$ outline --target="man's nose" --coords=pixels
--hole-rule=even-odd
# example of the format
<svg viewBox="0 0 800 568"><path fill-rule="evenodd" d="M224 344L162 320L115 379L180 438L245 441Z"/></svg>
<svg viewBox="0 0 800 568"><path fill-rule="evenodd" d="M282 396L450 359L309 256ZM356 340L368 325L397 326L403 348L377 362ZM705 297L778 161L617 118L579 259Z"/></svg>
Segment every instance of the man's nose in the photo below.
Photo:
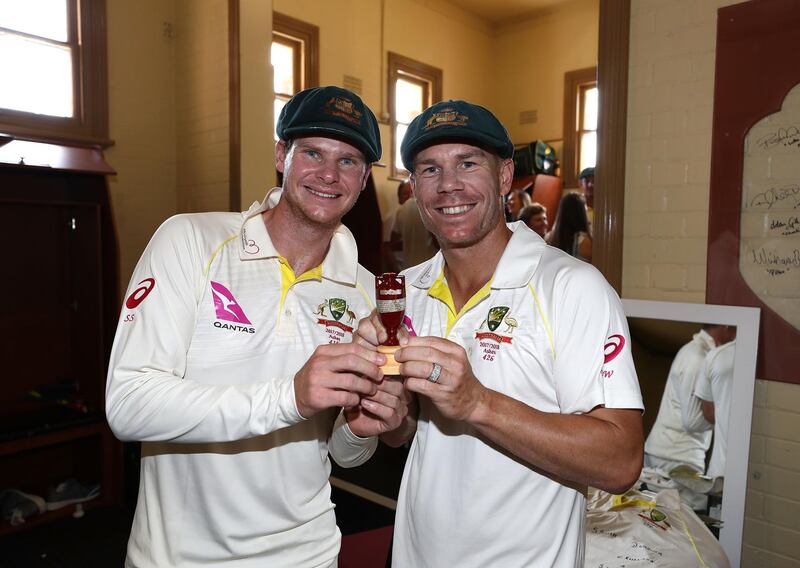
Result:
<svg viewBox="0 0 800 568"><path fill-rule="evenodd" d="M462 188L462 185L455 169L447 168L443 168L441 178L440 191L449 192Z"/></svg>
<svg viewBox="0 0 800 568"><path fill-rule="evenodd" d="M339 178L339 171L338 166L334 160L324 160L322 164L318 167L317 175L324 183L329 184L335 183Z"/></svg>

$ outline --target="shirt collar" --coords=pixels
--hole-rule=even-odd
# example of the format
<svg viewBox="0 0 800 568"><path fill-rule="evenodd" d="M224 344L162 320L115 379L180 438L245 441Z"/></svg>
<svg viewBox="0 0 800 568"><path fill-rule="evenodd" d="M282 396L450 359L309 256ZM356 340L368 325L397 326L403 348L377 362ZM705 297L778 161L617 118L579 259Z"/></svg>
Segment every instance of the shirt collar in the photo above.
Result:
<svg viewBox="0 0 800 568"><path fill-rule="evenodd" d="M701 330L693 336L700 341L706 346L706 351L716 347L716 342L705 330L701 329Z"/></svg>
<svg viewBox="0 0 800 568"><path fill-rule="evenodd" d="M269 191L262 202L254 202L248 210L243 213L243 223L240 231L239 248L239 256L241 260L250 260L270 258L278 258L282 256L272 242L261 214L266 210L274 208L280 200L282 193L282 188L276 187ZM322 263L322 276L327 279L353 285L356 281L358 268L357 244L349 229L340 223L332 237L328 252Z"/></svg>
<svg viewBox="0 0 800 568"><path fill-rule="evenodd" d="M517 221L507 225L513 233L499 261L491 280L491 289L516 288L526 285L531 279L545 250L546 245L543 239L523 222ZM436 282L442 279L445 262L441 250L435 256L420 267L419 276L413 280L412 285L422 289L428 289Z"/></svg>

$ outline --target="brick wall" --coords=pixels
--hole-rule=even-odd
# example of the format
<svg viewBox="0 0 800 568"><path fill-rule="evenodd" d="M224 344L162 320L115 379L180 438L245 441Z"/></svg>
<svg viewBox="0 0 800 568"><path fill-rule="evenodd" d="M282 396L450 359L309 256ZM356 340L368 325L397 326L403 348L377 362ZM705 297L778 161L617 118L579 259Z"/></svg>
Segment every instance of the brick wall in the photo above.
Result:
<svg viewBox="0 0 800 568"><path fill-rule="evenodd" d="M627 160L623 270L623 297L694 302L705 300L706 254L717 8L736 3L729 0L632 0L630 51ZM754 410L742 566L800 567L800 451L800 386L758 379Z"/></svg>

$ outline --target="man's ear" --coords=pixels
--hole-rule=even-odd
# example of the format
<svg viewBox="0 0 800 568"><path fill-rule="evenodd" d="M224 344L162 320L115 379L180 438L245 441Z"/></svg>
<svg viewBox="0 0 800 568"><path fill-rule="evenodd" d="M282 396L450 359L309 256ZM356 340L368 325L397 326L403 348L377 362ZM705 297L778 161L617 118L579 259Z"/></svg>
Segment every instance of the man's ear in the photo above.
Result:
<svg viewBox="0 0 800 568"><path fill-rule="evenodd" d="M362 181L362 186L360 191L363 192L366 187L367 181L372 170L372 164L368 164L366 167L364 175Z"/></svg>
<svg viewBox="0 0 800 568"><path fill-rule="evenodd" d="M503 196L507 195L510 191L513 180L514 170L514 163L512 159L506 159L501 162L499 169L500 194Z"/></svg>
<svg viewBox="0 0 800 568"><path fill-rule="evenodd" d="M275 166L277 171L283 174L285 170L286 158L287 157L286 142L283 140L278 140L275 147Z"/></svg>

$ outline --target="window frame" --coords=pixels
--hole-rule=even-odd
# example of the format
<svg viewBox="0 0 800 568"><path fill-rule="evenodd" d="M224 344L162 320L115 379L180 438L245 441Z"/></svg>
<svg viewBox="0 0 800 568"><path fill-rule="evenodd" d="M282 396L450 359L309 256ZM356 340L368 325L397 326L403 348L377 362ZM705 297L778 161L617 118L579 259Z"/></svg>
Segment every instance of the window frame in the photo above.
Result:
<svg viewBox="0 0 800 568"><path fill-rule="evenodd" d="M576 147L576 165L578 170L581 170L580 160L582 155L583 143L584 135L592 132L597 133L597 124L595 124L595 128L591 130L584 128L585 117L586 113L586 97L589 90L598 88L596 81L593 83L586 83L579 85L578 90L577 106L578 110L578 125Z"/></svg>
<svg viewBox="0 0 800 568"><path fill-rule="evenodd" d="M387 52L388 60L388 92L389 122L391 137L389 179L394 180L401 180L406 178L408 174L402 164L395 164L396 147L401 143L396 138L396 128L398 123L395 111L395 93L397 80L401 79L419 84L424 86L423 91L428 99L423 105L423 109L442 100L443 73L441 69L432 66L412 59L393 52Z"/></svg>
<svg viewBox="0 0 800 568"><path fill-rule="evenodd" d="M106 10L105 0L65 0L67 4L68 32L67 42L50 41L55 44L69 45L72 51L74 117L55 117L4 108L0 108L0 131L25 140L108 147L113 144L108 135L108 112ZM36 37L14 30L7 31L23 36Z"/></svg>
<svg viewBox="0 0 800 568"><path fill-rule="evenodd" d="M304 45L302 41L298 39L281 34L273 33L272 44L276 43L293 48L293 54L299 53L301 57L294 56L292 61L293 65L293 79L292 92L288 93L278 92L274 91L274 84L273 88L274 97L287 103L293 95L302 90L304 81L303 59Z"/></svg>
<svg viewBox="0 0 800 568"><path fill-rule="evenodd" d="M564 182L564 188L578 187L578 166L580 154L581 133L586 132L582 127L583 110L582 106L583 96L587 89L598 86L597 75L597 67L590 67L565 73L564 98L563 149L562 148L561 172Z"/></svg>
<svg viewBox="0 0 800 568"><path fill-rule="evenodd" d="M289 98L299 91L319 85L319 27L278 12L273 12L273 31L272 42L277 42L285 45L300 46L301 60L295 60L294 74L300 78L299 85L295 85L296 92L289 94ZM276 96L285 96L288 94L275 93Z"/></svg>

